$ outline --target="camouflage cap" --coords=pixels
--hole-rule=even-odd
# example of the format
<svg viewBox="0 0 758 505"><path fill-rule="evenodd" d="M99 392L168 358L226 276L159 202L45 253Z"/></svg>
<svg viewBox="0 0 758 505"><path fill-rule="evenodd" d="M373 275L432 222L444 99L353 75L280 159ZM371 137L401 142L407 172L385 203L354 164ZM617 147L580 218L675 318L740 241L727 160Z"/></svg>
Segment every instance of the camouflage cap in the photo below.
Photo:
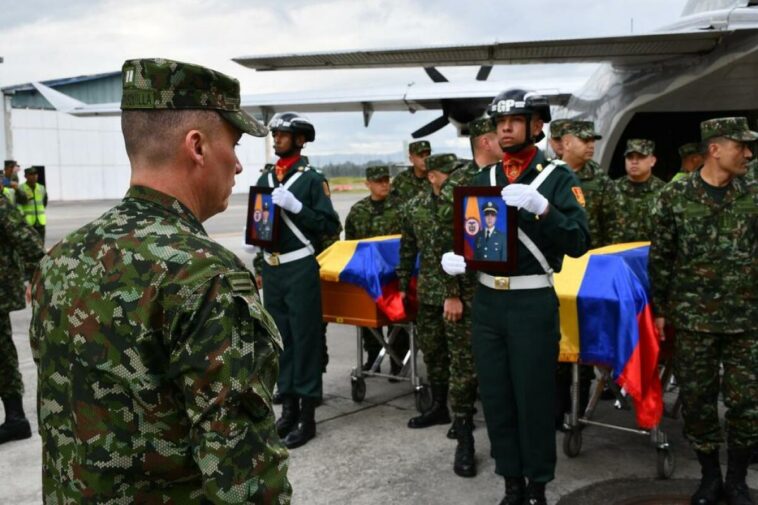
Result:
<svg viewBox="0 0 758 505"><path fill-rule="evenodd" d="M700 143L688 143L684 144L678 148L679 157L683 159L689 156L695 154L700 154Z"/></svg>
<svg viewBox="0 0 758 505"><path fill-rule="evenodd" d="M409 153L417 155L424 152L431 152L431 146L429 141L425 140L419 140L421 141L416 141L409 144L408 149L409 147Z"/></svg>
<svg viewBox="0 0 758 505"><path fill-rule="evenodd" d="M267 127L240 108L240 90L239 81L222 73L197 65L158 58L127 60L122 66L123 91L121 105L121 110L197 109L204 110L216 110L226 120L241 131L257 137L267 136L268 131Z"/></svg>
<svg viewBox="0 0 758 505"><path fill-rule="evenodd" d="M38 172L36 167L32 166L24 169L24 174L27 175L37 174Z"/></svg>
<svg viewBox="0 0 758 505"><path fill-rule="evenodd" d="M457 158L455 154L447 153L445 154L438 154L429 156L425 161L427 171L438 171L442 173L448 174L454 171L458 167L457 162Z"/></svg>
<svg viewBox="0 0 758 505"><path fill-rule="evenodd" d="M17 166L19 164L14 160L5 160L4 163L4 168L8 168Z"/></svg>
<svg viewBox="0 0 758 505"><path fill-rule="evenodd" d="M644 139L628 139L627 141L626 148L624 152L624 156L635 152L643 155L648 156L653 154L655 149L655 144L652 140Z"/></svg>
<svg viewBox="0 0 758 505"><path fill-rule="evenodd" d="M375 181L390 177L390 171L389 166L385 165L381 165L377 166L371 166L366 168L366 179L370 181Z"/></svg>
<svg viewBox="0 0 758 505"><path fill-rule="evenodd" d="M487 201L482 207L482 212L483 210L484 214L491 213L497 215L498 213L498 209L497 205L493 202L491 201Z"/></svg>
<svg viewBox="0 0 758 505"><path fill-rule="evenodd" d="M490 132L496 131L495 124L489 116L485 116L474 120L469 122L467 126L469 134L472 139Z"/></svg>
<svg viewBox="0 0 758 505"><path fill-rule="evenodd" d="M565 133L564 129L566 125L572 122L570 119L555 119L550 124L550 134L551 138L556 139L560 139Z"/></svg>
<svg viewBox="0 0 758 505"><path fill-rule="evenodd" d="M715 137L724 137L739 142L752 142L758 140L758 133L749 129L748 120L744 117L726 117L712 119L701 122L700 126L701 132L701 139L703 142Z"/></svg>
<svg viewBox="0 0 758 505"><path fill-rule="evenodd" d="M598 140L602 139L602 136L596 132L594 122L590 121L580 121L576 120L574 121L570 121L563 126L563 135L570 134L584 140Z"/></svg>

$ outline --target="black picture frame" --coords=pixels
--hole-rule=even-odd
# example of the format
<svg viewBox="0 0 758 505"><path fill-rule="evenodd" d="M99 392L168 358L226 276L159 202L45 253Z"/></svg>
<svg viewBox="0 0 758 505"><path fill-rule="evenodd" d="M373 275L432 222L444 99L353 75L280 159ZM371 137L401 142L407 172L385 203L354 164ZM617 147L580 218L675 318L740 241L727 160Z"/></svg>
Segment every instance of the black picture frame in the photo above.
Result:
<svg viewBox="0 0 758 505"><path fill-rule="evenodd" d="M271 249L278 240L281 223L280 208L273 203L271 196L274 188L258 186L250 186L246 224L245 231L245 243L258 246L267 249ZM269 226L262 227L264 218Z"/></svg>
<svg viewBox="0 0 758 505"><path fill-rule="evenodd" d="M506 206L501 196L502 187L494 186L482 187L455 187L454 192L454 252L465 257L467 269L507 273L514 271L517 264L517 226L518 212L515 207ZM488 237L485 232L489 225L493 231Z"/></svg>

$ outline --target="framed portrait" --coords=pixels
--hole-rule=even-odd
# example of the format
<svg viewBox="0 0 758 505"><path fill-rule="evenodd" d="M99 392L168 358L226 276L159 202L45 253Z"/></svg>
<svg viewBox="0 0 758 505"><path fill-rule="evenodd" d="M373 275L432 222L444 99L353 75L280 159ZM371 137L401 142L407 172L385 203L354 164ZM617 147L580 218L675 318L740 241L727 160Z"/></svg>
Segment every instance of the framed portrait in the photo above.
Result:
<svg viewBox="0 0 758 505"><path fill-rule="evenodd" d="M456 187L454 191L454 253L464 256L468 269L504 272L509 272L516 268L517 242L517 208L506 206L501 196L502 187Z"/></svg>
<svg viewBox="0 0 758 505"><path fill-rule="evenodd" d="M273 203L272 196L273 188L256 186L251 186L249 196L247 217L245 235L245 243L255 245L265 248L273 247L274 243L278 240L280 224L280 208Z"/></svg>

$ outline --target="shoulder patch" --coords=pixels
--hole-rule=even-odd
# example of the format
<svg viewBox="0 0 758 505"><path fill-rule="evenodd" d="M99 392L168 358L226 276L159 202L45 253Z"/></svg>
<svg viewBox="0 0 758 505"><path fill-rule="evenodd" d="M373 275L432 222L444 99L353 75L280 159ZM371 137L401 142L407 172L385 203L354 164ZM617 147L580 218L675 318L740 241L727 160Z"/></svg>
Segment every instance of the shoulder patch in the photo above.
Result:
<svg viewBox="0 0 758 505"><path fill-rule="evenodd" d="M575 197L579 204L583 207L585 207L585 198L581 187L577 186L573 186L571 189Z"/></svg>
<svg viewBox="0 0 758 505"><path fill-rule="evenodd" d="M326 196L329 197L331 195L329 186L327 182L323 180L322 185L323 189Z"/></svg>
<svg viewBox="0 0 758 505"><path fill-rule="evenodd" d="M242 295L252 293L256 291L251 275L246 272L230 272L224 275L228 280L232 288L233 293Z"/></svg>

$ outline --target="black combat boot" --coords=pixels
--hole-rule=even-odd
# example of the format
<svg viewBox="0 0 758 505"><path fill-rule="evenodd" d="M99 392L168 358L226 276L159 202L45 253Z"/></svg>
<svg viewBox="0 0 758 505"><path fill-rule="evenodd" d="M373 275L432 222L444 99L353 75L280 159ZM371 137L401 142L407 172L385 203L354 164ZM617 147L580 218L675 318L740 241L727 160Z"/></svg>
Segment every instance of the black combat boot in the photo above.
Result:
<svg viewBox="0 0 758 505"><path fill-rule="evenodd" d="M700 451L696 451L697 457L701 467L701 480L698 488L691 498L691 505L716 505L720 500L723 488L722 481L722 475L719 460L719 454L718 449L712 452L708 453Z"/></svg>
<svg viewBox="0 0 758 505"><path fill-rule="evenodd" d="M505 496L499 505L523 505L525 497L526 485L524 477L505 477Z"/></svg>
<svg viewBox="0 0 758 505"><path fill-rule="evenodd" d="M282 395L282 413L280 418L276 422L276 427L279 437L283 439L296 427L300 414L300 407L299 398L295 395Z"/></svg>
<svg viewBox="0 0 758 505"><path fill-rule="evenodd" d="M424 428L435 425L450 423L451 421L447 405L448 384L432 384L431 387L433 400L430 409L419 416L411 418L408 422L408 428Z"/></svg>
<svg viewBox="0 0 758 505"><path fill-rule="evenodd" d="M318 398L302 397L299 421L296 428L287 435L283 442L288 449L292 449L300 447L304 445L310 440L314 438L316 434L315 409L318 402Z"/></svg>
<svg viewBox="0 0 758 505"><path fill-rule="evenodd" d="M723 494L728 505L754 505L752 498L751 500L749 489L746 483L747 468L751 458L753 450L751 447L729 447L727 451L728 459L726 476L723 488Z"/></svg>
<svg viewBox="0 0 758 505"><path fill-rule="evenodd" d="M547 505L547 502L545 494L545 483L539 483L530 481L527 487L526 492L526 497L524 503L523 501L524 505Z"/></svg>
<svg viewBox="0 0 758 505"><path fill-rule="evenodd" d="M456 416L454 418L446 435L447 438L453 440L457 440L457 428L461 418Z"/></svg>
<svg viewBox="0 0 758 505"><path fill-rule="evenodd" d="M30 425L24 414L21 396L2 397L2 402L4 406L6 420L0 427L0 444L15 440L27 439L31 437L31 430Z"/></svg>
<svg viewBox="0 0 758 505"><path fill-rule="evenodd" d="M472 433L473 429L473 420L471 414L463 417L456 417L457 425L456 430L458 443L455 452L454 467L454 471L458 476L465 477L475 477L477 472L476 466L474 438Z"/></svg>

